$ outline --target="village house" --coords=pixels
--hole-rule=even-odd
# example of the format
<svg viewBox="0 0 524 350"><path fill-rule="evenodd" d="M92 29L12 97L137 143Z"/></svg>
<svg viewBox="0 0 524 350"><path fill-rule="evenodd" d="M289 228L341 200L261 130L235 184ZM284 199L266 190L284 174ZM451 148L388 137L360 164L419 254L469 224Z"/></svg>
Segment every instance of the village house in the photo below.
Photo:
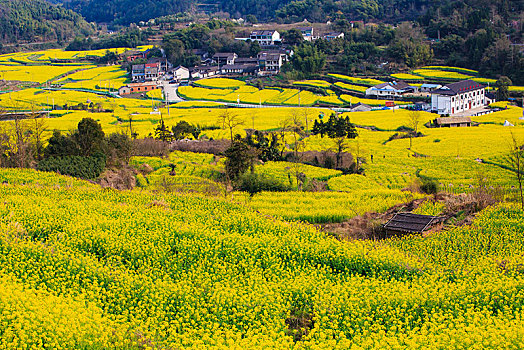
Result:
<svg viewBox="0 0 524 350"><path fill-rule="evenodd" d="M258 54L258 65L259 75L267 75L278 74L282 66L287 60L287 55L283 53L279 52L271 52L263 51Z"/></svg>
<svg viewBox="0 0 524 350"><path fill-rule="evenodd" d="M239 57L236 53L216 53L213 57L213 62L219 65L219 66L226 65L231 65L235 64L235 60Z"/></svg>
<svg viewBox="0 0 524 350"><path fill-rule="evenodd" d="M274 30L254 30L256 31L252 31L250 35L249 40L253 41L257 41L260 45L261 46L273 46L279 44L280 44L281 40L279 31Z"/></svg>
<svg viewBox="0 0 524 350"><path fill-rule="evenodd" d="M439 84L423 83L420 88L420 92L431 92L442 87L443 86Z"/></svg>
<svg viewBox="0 0 524 350"><path fill-rule="evenodd" d="M221 72L223 74L227 74L244 75L242 76L249 75L254 75L257 73L258 67L256 64L234 64L232 65L226 65L222 67Z"/></svg>
<svg viewBox="0 0 524 350"><path fill-rule="evenodd" d="M330 32L332 33L327 33L323 35L323 39L327 40L328 41L334 40L336 39L340 39L344 38L344 33L342 32Z"/></svg>
<svg viewBox="0 0 524 350"><path fill-rule="evenodd" d="M162 75L164 74L173 68L173 65L166 59L168 58L164 58L154 57L156 58L151 58L147 60L147 64L155 64L157 65L159 70L159 74Z"/></svg>
<svg viewBox="0 0 524 350"><path fill-rule="evenodd" d="M418 89L402 81L397 82L395 81L393 82L388 82L376 85L367 89L366 92L366 96L373 96L377 97L388 98L401 97L404 93L414 92Z"/></svg>
<svg viewBox="0 0 524 350"><path fill-rule="evenodd" d="M138 64L132 65L131 77L133 82L155 81L168 72L168 70L172 68L172 64L164 58L153 58L148 60L147 64Z"/></svg>
<svg viewBox="0 0 524 350"><path fill-rule="evenodd" d="M173 80L176 82L180 82L185 80L189 80L190 76L190 72L188 68L181 66L176 66L172 71L173 76Z"/></svg>
<svg viewBox="0 0 524 350"><path fill-rule="evenodd" d="M486 105L485 86L472 80L466 80L449 84L433 91L432 90L431 103L431 110L441 115L450 115L467 112L473 109L483 107Z"/></svg>
<svg viewBox="0 0 524 350"><path fill-rule="evenodd" d="M211 77L216 75L220 73L218 67L214 66L199 66L190 69L190 75L192 79L199 79Z"/></svg>
<svg viewBox="0 0 524 350"><path fill-rule="evenodd" d="M493 103L496 102L496 95L493 93L489 92L485 92L485 105L488 106Z"/></svg>
<svg viewBox="0 0 524 350"><path fill-rule="evenodd" d="M126 61L128 62L132 62L138 59L147 59L147 57L150 51L150 49L144 51L134 50L129 50L124 53Z"/></svg>
<svg viewBox="0 0 524 350"><path fill-rule="evenodd" d="M201 61L204 61L208 59L209 58L209 54L207 50L201 49L192 49L191 52L191 54L199 57Z"/></svg>
<svg viewBox="0 0 524 350"><path fill-rule="evenodd" d="M301 27L297 28L302 34L304 40L307 41L312 41L316 39L314 36L314 28L312 27Z"/></svg>
<svg viewBox="0 0 524 350"><path fill-rule="evenodd" d="M142 93L150 91L159 88L158 84L155 82L144 82L140 83L131 83L126 85L119 88L118 93L121 96L138 93Z"/></svg>

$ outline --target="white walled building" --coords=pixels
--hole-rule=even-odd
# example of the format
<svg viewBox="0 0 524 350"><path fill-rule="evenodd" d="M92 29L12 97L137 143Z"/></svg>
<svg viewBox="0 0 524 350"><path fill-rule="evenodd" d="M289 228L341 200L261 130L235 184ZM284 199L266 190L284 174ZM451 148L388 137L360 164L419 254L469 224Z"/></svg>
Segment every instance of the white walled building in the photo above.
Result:
<svg viewBox="0 0 524 350"><path fill-rule="evenodd" d="M252 31L249 38L252 41L257 41L260 45L261 46L272 46L280 43L281 41L280 33L278 31L274 30L255 30L257 31Z"/></svg>
<svg viewBox="0 0 524 350"><path fill-rule="evenodd" d="M415 92L417 87L413 87L406 83L402 81L397 82L388 82L384 83L371 87L366 90L366 96L384 97L385 98L401 97L404 94L410 92Z"/></svg>
<svg viewBox="0 0 524 350"><path fill-rule="evenodd" d="M431 110L436 112L441 115L447 114L452 115L465 112L472 109L483 107L486 105L486 97L485 86L472 80L465 80L458 82L449 84L437 89L432 92L431 106Z"/></svg>
<svg viewBox="0 0 524 350"><path fill-rule="evenodd" d="M190 76L190 72L188 68L181 66L179 66L173 69L173 79L178 82L182 81L183 80L189 80Z"/></svg>

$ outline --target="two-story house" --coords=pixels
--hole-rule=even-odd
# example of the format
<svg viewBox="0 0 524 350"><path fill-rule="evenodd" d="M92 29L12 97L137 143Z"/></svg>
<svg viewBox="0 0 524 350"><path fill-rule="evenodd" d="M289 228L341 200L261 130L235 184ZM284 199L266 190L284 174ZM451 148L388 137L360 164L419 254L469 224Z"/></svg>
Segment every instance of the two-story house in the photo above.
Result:
<svg viewBox="0 0 524 350"><path fill-rule="evenodd" d="M227 53L216 53L213 57L213 62L216 63L220 66L227 65L234 65L235 61L238 57L239 56L235 53L229 53L225 52Z"/></svg>
<svg viewBox="0 0 524 350"><path fill-rule="evenodd" d="M312 27L298 27L300 28L296 28L301 31L303 38L306 41L312 41L316 39L314 36L314 28Z"/></svg>
<svg viewBox="0 0 524 350"><path fill-rule="evenodd" d="M132 81L155 81L168 72L172 68L172 64L165 58L150 58L146 64L136 64L132 66L132 71L131 73Z"/></svg>
<svg viewBox="0 0 524 350"><path fill-rule="evenodd" d="M252 31L249 38L252 41L257 41L260 45L261 46L273 46L279 44L280 44L281 40L280 34L278 31L274 30L255 30L257 31Z"/></svg>
<svg viewBox="0 0 524 350"><path fill-rule="evenodd" d="M145 79L145 64L134 64L133 66L132 64L132 69L131 73L132 77L132 81L144 81Z"/></svg>
<svg viewBox="0 0 524 350"><path fill-rule="evenodd" d="M466 80L449 84L433 91L432 90L431 110L441 115L447 114L452 115L465 112L477 108L484 107L486 104L486 86L473 80Z"/></svg>
<svg viewBox="0 0 524 350"><path fill-rule="evenodd" d="M282 66L287 60L287 55L283 53L279 52L270 52L262 51L257 55L258 63L259 75L265 75L278 74Z"/></svg>

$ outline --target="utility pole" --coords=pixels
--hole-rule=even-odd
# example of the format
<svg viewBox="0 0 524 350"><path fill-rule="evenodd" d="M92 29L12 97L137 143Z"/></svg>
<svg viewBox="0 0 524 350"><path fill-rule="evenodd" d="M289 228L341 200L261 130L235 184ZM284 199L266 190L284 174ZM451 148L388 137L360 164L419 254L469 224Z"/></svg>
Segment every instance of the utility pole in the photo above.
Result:
<svg viewBox="0 0 524 350"><path fill-rule="evenodd" d="M165 93L166 106L167 105L168 116L170 116L169 102L167 90Z"/></svg>

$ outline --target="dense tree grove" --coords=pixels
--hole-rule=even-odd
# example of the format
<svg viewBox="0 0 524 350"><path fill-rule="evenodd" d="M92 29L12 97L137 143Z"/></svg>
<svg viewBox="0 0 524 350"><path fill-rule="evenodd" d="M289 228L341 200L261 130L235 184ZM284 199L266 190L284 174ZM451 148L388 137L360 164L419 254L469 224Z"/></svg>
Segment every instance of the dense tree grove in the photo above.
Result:
<svg viewBox="0 0 524 350"><path fill-rule="evenodd" d="M29 41L33 42L38 41L44 42L53 41L64 42L77 35L87 35L93 33L93 28L78 14L72 11L59 6L53 5L44 0L0 0L0 43L16 43L24 41Z"/></svg>

